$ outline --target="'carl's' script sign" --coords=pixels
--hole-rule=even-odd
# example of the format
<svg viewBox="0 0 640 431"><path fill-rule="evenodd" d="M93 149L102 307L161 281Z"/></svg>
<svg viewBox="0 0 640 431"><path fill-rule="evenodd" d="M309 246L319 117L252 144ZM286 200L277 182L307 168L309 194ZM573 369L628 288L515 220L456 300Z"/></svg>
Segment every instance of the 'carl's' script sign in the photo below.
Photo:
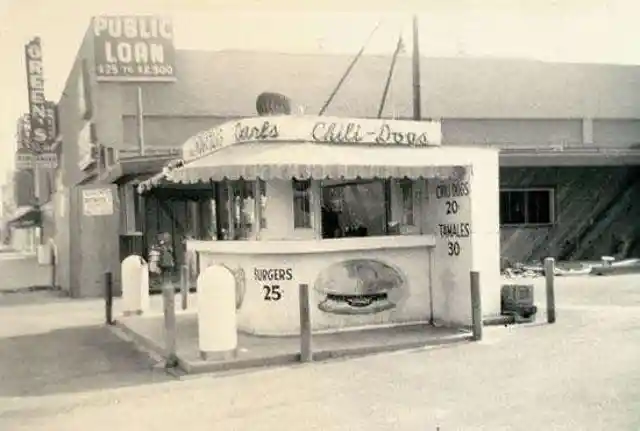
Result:
<svg viewBox="0 0 640 431"><path fill-rule="evenodd" d="M238 122L235 126L235 138L237 142L248 141L266 140L277 139L279 136L279 132L278 125L269 121L263 121L262 124L254 125L248 125Z"/></svg>
<svg viewBox="0 0 640 431"><path fill-rule="evenodd" d="M183 146L183 159L187 161L213 152L225 146L240 143L255 142L267 145L274 142L290 143L299 142L326 144L396 145L417 147L438 146L441 142L441 127L439 122L429 121L410 121L303 116L279 115L266 117L249 118L225 123L209 130L204 131L189 139Z"/></svg>

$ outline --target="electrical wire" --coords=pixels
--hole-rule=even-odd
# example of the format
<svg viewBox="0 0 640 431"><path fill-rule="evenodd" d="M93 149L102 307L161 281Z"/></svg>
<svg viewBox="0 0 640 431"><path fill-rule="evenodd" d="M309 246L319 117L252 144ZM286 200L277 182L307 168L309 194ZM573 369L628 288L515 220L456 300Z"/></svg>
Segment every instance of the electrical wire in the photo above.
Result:
<svg viewBox="0 0 640 431"><path fill-rule="evenodd" d="M356 64L362 55L373 36L378 29L380 25L380 21L378 21L358 53L356 55L341 78L337 85L323 106L319 113L319 116L322 116L330 104Z"/></svg>

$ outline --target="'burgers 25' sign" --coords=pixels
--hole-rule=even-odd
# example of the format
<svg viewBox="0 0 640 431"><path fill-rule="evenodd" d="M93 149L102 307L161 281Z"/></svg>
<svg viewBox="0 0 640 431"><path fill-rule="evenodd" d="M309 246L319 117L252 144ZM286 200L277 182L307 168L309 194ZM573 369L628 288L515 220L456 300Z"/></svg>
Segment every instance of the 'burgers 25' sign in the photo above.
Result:
<svg viewBox="0 0 640 431"><path fill-rule="evenodd" d="M170 19L151 16L99 16L92 19L92 28L94 40L95 70L99 81L175 81L175 48L173 42L173 26Z"/></svg>

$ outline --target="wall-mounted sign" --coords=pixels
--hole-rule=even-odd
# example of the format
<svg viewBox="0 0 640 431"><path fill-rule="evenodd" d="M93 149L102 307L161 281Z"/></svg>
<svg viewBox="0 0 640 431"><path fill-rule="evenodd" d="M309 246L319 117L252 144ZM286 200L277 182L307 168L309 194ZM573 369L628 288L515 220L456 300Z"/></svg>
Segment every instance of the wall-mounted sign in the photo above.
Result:
<svg viewBox="0 0 640 431"><path fill-rule="evenodd" d="M56 146L56 139L58 136L58 119L59 121L57 104L51 101L46 101L45 106L47 119L48 129L47 129L50 145L49 151L54 151Z"/></svg>
<svg viewBox="0 0 640 431"><path fill-rule="evenodd" d="M30 114L24 114L18 118L16 126L17 126L16 131L17 148L18 152L33 152L30 148L31 138L31 127Z"/></svg>
<svg viewBox="0 0 640 431"><path fill-rule="evenodd" d="M111 188L101 188L99 189L88 189L82 190L82 196L83 214L86 216L98 216L113 215L114 210L113 194Z"/></svg>
<svg viewBox="0 0 640 431"><path fill-rule="evenodd" d="M32 127L30 114L25 114L19 118L17 124L17 139L18 147L22 149L34 152L43 152L41 151L34 151L31 149L32 143L31 133ZM57 137L58 129L57 107L55 103L47 101L45 105L48 138L47 149L51 151L55 150L56 144L55 137Z"/></svg>
<svg viewBox="0 0 640 431"><path fill-rule="evenodd" d="M314 142L324 144L402 146L418 147L439 146L441 142L441 123L433 121L423 121L419 122L394 120L359 119L305 116L276 116L267 118L259 117L226 123L218 127L202 132L191 138L183 145L183 159L186 161L206 155L228 145L240 143L265 141L274 142Z"/></svg>
<svg viewBox="0 0 640 431"><path fill-rule="evenodd" d="M50 102L46 101L44 89L43 64L43 59L40 38L36 37L25 45L25 57L27 76L30 128L29 133L29 139L24 141L24 145L32 152L37 153L50 152L55 141L55 135L51 135L54 126L50 123L54 121Z"/></svg>
<svg viewBox="0 0 640 431"><path fill-rule="evenodd" d="M92 28L94 36L95 68L98 81L172 81L176 80L175 69L175 48L173 42L173 26L170 19L151 16L101 16L92 18Z"/></svg>
<svg viewBox="0 0 640 431"><path fill-rule="evenodd" d="M57 122L57 106L52 102L46 101L45 106L47 121L47 131L48 139L45 148L34 144L31 132L32 128L31 115L25 114L20 117L17 122L16 138L17 142L16 165L17 169L24 169L33 168L35 164L47 167L57 167L57 156L55 151L60 142L56 140L58 123Z"/></svg>
<svg viewBox="0 0 640 431"><path fill-rule="evenodd" d="M47 153L35 154L28 152L16 152L16 169L29 169L33 168L37 165L44 168L57 168L58 164L58 158L56 153Z"/></svg>
<svg viewBox="0 0 640 431"><path fill-rule="evenodd" d="M78 136L78 165L79 169L84 170L88 169L91 166L97 161L96 156L96 147L95 130L93 124L90 122L86 122L83 127Z"/></svg>

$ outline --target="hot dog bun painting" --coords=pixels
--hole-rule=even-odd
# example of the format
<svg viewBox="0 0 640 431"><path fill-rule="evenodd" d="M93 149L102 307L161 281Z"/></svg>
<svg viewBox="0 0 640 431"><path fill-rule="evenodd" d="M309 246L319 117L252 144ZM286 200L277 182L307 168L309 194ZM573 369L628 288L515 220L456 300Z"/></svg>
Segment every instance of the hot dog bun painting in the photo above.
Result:
<svg viewBox="0 0 640 431"><path fill-rule="evenodd" d="M334 314L351 315L360 315L377 313L395 308L404 295L402 294L406 288L406 279L397 269L381 261L369 259L354 259L333 264L321 271L314 284L314 288L320 296L318 307L321 311Z"/></svg>

